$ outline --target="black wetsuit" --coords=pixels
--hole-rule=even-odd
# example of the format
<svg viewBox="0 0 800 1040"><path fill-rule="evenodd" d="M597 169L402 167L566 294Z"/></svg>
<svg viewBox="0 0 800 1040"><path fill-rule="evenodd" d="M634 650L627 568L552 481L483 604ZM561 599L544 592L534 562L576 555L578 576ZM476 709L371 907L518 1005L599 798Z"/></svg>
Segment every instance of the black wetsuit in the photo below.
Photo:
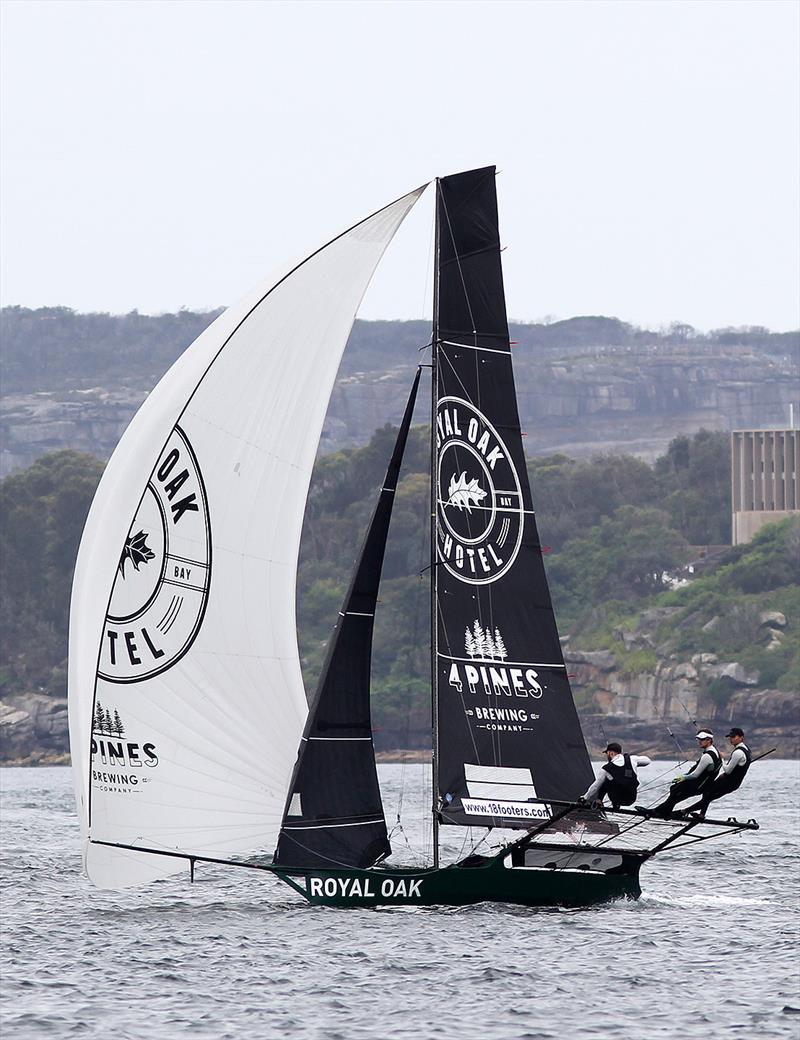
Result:
<svg viewBox="0 0 800 1040"><path fill-rule="evenodd" d="M715 778L721 766L721 757L716 749L712 746L705 749L689 774L684 778L672 784L667 798L652 810L653 815L666 816L673 812L676 804L703 791ZM703 772L699 774L695 773L704 755L708 755L712 760L711 764L704 767Z"/></svg>
<svg viewBox="0 0 800 1040"><path fill-rule="evenodd" d="M723 772L704 787L699 801L686 809L686 813L698 811L704 816L710 802L718 799L738 789L741 785L752 761L752 755L749 748L742 741L732 750L731 757L740 749L745 755L745 762L737 765L728 773Z"/></svg>

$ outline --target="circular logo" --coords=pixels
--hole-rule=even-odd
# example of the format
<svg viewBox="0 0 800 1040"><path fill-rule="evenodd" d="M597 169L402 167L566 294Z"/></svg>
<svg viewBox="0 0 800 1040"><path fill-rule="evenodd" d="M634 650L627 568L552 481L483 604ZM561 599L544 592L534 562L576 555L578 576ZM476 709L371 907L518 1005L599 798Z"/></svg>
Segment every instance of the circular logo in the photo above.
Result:
<svg viewBox="0 0 800 1040"><path fill-rule="evenodd" d="M100 677L116 683L134 683L152 677L174 665L187 652L199 630L205 612L211 573L211 540L206 493L195 454L184 432L176 425L154 468L122 548L105 624L99 670Z"/></svg>
<svg viewBox="0 0 800 1040"><path fill-rule="evenodd" d="M488 584L497 580L512 566L521 545L524 523L524 512L521 489L517 473L503 440L481 412L467 401L454 397L443 397L437 404L437 548L439 560L452 575L469 584Z"/></svg>

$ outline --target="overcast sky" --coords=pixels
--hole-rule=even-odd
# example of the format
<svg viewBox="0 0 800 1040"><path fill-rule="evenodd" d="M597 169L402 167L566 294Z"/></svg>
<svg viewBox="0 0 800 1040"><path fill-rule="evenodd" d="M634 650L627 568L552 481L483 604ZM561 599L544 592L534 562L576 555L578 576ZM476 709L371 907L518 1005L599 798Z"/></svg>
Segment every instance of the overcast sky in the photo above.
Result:
<svg viewBox="0 0 800 1040"><path fill-rule="evenodd" d="M158 312L229 304L276 266L315 247L385 203L433 177L493 162L502 171L498 183L509 314L523 320L603 313L654 328L680 319L703 329L759 323L781 331L800 326L800 217L797 192L800 181L800 6L793 0L481 2L284 2L3 0L2 303L65 306L81 310ZM429 315L431 199L426 196L406 224L362 308L362 317L409 318Z"/></svg>

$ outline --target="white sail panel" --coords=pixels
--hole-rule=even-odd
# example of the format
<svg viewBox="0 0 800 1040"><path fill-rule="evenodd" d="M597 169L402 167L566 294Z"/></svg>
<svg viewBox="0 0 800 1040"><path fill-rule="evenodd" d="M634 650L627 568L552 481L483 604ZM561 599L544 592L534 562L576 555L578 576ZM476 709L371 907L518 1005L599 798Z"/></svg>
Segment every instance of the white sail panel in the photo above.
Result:
<svg viewBox="0 0 800 1040"><path fill-rule="evenodd" d="M299 539L312 467L333 382L357 307L382 253L420 193L418 189L346 232L274 283L262 287L218 318L171 368L136 415L109 462L88 517L77 561L71 608L69 693L72 760L84 840L219 857L274 848L306 710L297 646L294 600ZM118 888L186 869L185 861L86 843L85 868L96 884Z"/></svg>

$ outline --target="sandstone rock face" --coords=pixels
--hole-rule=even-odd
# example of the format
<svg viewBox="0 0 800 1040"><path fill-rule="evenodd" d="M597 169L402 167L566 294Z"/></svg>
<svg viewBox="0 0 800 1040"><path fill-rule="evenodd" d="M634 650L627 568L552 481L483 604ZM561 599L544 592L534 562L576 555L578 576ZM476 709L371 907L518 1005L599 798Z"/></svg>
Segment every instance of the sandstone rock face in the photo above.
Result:
<svg viewBox="0 0 800 1040"><path fill-rule="evenodd" d="M568 664L579 665L587 665L593 668L602 671L609 671L616 667L616 659L611 651L604 650L602 651L586 652L576 651L567 651L566 659Z"/></svg>
<svg viewBox="0 0 800 1040"><path fill-rule="evenodd" d="M0 430L4 445L0 462L0 476L30 465L43 454L67 448L89 453L105 459L110 455L131 419L146 397L146 392L137 390L109 390L97 388L60 395L54 392L6 395L0 407Z"/></svg>
<svg viewBox="0 0 800 1040"><path fill-rule="evenodd" d="M715 654L695 654L690 661L661 660L654 671L627 677L616 662L609 668L610 652L578 653L566 648L565 658L578 701L585 705L581 713L589 743L602 743L592 728L621 740L636 743L636 750L663 755L675 754L676 748L669 729L679 733L686 754L693 752L694 721L716 730L718 748L725 750L724 734L730 724L742 726L752 746L759 748L776 744L782 757L797 757L800 752L800 719L798 694L758 688L759 674L748 672L739 662L718 662ZM724 702L715 702L707 693L709 681L722 678L728 681L733 691Z"/></svg>
<svg viewBox="0 0 800 1040"><path fill-rule="evenodd" d="M69 763L69 747L67 705L66 699L50 697L39 693L28 693L11 696L0 702L0 764L21 766L30 765L60 765Z"/></svg>
<svg viewBox="0 0 800 1040"><path fill-rule="evenodd" d="M646 345L631 346L631 332L613 319L576 318L550 327L513 324L516 381L520 389L520 414L530 454L564 452L574 457L588 457L599 452L629 452L650 460L659 456L674 437L695 429L726 430L770 423L781 407L796 399L796 361L784 345L755 349L743 343L664 342L657 333L645 333ZM146 333L143 327L134 340L117 340L112 328L102 332L92 325L92 316L73 316L73 336L87 335L92 346L100 342L137 344L127 357L123 385L117 367L103 386L90 385L79 375L62 384L39 365L29 379L10 383L0 409L0 431L5 447L0 456L0 476L29 465L45 452L71 448L107 458L128 422L161 373L214 315L187 315L172 335L172 348L150 356L138 340ZM357 322L333 394L321 443L323 453L366 443L375 429L400 420L418 350L431 334L426 322ZM45 355L56 347L41 347L32 326L28 333L32 347ZM47 337L46 328L51 318L42 317L39 334ZM149 325L169 317L148 319L136 318ZM77 370L87 370L76 355ZM108 317L106 324L125 321Z"/></svg>
<svg viewBox="0 0 800 1040"><path fill-rule="evenodd" d="M759 617L759 622L761 626L781 629L786 627L786 618L783 613L776 611L762 612Z"/></svg>
<svg viewBox="0 0 800 1040"><path fill-rule="evenodd" d="M718 666L718 674L715 675L716 668L709 668L708 671L711 676L722 678L726 678L737 685L752 686L757 686L759 679L759 672L748 672L737 662L730 663Z"/></svg>

